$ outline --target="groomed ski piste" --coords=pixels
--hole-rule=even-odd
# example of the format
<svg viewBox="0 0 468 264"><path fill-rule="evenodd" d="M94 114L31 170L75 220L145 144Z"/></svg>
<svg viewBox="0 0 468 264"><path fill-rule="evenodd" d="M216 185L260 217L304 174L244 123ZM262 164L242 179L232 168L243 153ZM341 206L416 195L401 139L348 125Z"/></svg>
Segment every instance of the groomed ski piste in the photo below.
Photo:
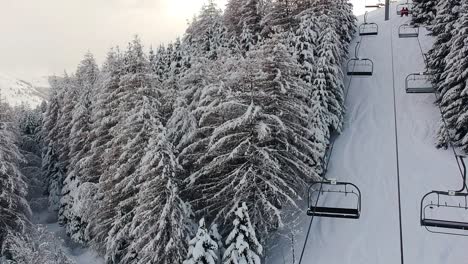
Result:
<svg viewBox="0 0 468 264"><path fill-rule="evenodd" d="M435 138L440 116L439 110L434 103L436 99L434 94L406 94L405 89L405 79L408 74L425 71L425 66L421 51L426 52L431 48L433 40L424 28L420 28L421 49L416 38L398 38L398 29L400 25L410 21L411 17L396 16L396 3L392 3L390 11L390 21L384 21L384 8L369 13L368 22L376 22L379 27L379 35L362 37L359 57L371 59L374 63L374 74L370 77L347 77L345 84L350 84L346 104L347 110L344 132L336 139L326 177L356 184L362 192L362 212L359 220L325 218L315 217L301 264L387 264L402 263L402 253L404 263L421 264L468 263L468 237L430 233L420 225L420 201L425 194L433 190L455 190L460 188L462 181L453 151L435 149ZM298 263L310 220L305 208L294 241L294 261L290 241L285 240L278 249L268 253L267 263ZM342 200L325 197L327 205L340 204ZM357 36L350 48L353 58L354 46L361 38ZM400 185L401 219L401 240L400 235L399 191ZM364 21L361 15L358 25Z"/></svg>

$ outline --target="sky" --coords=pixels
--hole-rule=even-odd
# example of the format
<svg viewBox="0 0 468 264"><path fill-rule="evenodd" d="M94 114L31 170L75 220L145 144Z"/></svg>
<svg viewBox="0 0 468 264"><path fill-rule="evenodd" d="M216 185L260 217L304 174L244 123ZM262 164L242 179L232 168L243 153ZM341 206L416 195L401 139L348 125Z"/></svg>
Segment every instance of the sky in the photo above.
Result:
<svg viewBox="0 0 468 264"><path fill-rule="evenodd" d="M154 48L163 43L167 43L184 34L187 23L199 11L205 0L0 0L0 72L8 75L26 79L30 79L46 75L61 74L66 70L70 72L74 70L85 53L89 51L94 54L100 64L110 48L117 45L124 47L137 34L148 49L151 44ZM228 0L217 0L218 5L223 8ZM361 6L365 0L351 0Z"/></svg>

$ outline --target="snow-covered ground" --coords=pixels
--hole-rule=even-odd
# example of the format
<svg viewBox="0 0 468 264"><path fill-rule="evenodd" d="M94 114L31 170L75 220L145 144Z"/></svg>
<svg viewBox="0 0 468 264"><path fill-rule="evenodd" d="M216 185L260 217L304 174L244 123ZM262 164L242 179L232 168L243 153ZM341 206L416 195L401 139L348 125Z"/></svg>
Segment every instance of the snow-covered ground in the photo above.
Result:
<svg viewBox="0 0 468 264"><path fill-rule="evenodd" d="M468 263L468 239L464 237L442 235L430 233L419 225L420 200L424 194L432 190L447 190L458 189L461 184L460 174L453 155L450 150L439 150L434 147L436 127L441 115L434 104L435 96L430 94L405 94L404 79L410 73L424 71L424 64L417 38L398 39L398 26L411 18L395 16L396 4L392 4L391 21L384 21L384 9L380 9L369 14L369 22L377 22L379 26L379 36L364 37L360 51L360 57L368 57L375 62L375 72L371 78L352 78L347 103L346 129L337 139L331 160L327 177L352 182L359 186L362 192L362 214L360 220L349 220L325 218L315 218L302 264L387 264L401 263L396 144L393 99L393 84L396 90L397 121L401 193L403 250L404 262L410 264ZM293 263L289 242L285 242L283 249L268 253L269 259L268 263ZM304 210L300 233L296 236L295 251L295 259L297 264L310 218L306 215ZM432 40L422 28L420 39L425 53L430 48ZM326 200L327 204L340 203L340 200ZM394 72L392 72L392 57L394 65Z"/></svg>
<svg viewBox="0 0 468 264"><path fill-rule="evenodd" d="M6 74L0 73L0 92L2 99L9 103L10 105L15 106L19 105L23 103L29 104L31 107L35 107L40 104L43 100L47 100L49 85L46 77L33 78L29 81L24 80L10 76Z"/></svg>

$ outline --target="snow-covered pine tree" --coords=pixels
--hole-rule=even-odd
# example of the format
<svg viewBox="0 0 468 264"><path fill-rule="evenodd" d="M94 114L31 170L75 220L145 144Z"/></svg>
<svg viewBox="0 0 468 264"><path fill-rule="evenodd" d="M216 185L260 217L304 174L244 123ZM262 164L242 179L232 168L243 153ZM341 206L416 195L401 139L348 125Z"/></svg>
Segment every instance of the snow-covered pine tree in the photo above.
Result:
<svg viewBox="0 0 468 264"><path fill-rule="evenodd" d="M261 2L260 0L229 0L226 6L226 9L224 15L224 22L230 34L235 37L239 37L246 26L245 30L250 32L255 35L259 33L261 29L260 23L261 21L261 12L260 8Z"/></svg>
<svg viewBox="0 0 468 264"><path fill-rule="evenodd" d="M432 24L435 18L437 12L436 7L438 0L413 0L412 17L412 23L416 24L417 25L427 26Z"/></svg>
<svg viewBox="0 0 468 264"><path fill-rule="evenodd" d="M332 25L336 32L339 36L339 40L340 62L346 59L348 54L348 48L349 44L353 38L356 31L356 18L353 14L352 7L348 0L318 0L313 3L311 8L315 12L317 17L323 16L328 18L327 22L332 23L328 25ZM319 27L325 26L319 22Z"/></svg>
<svg viewBox="0 0 468 264"><path fill-rule="evenodd" d="M272 0L267 3L266 8L265 15L262 19L261 23L262 29L261 33L263 37L267 37L272 34L276 34L282 32L292 31L296 26L297 22L294 15L295 11L295 0Z"/></svg>
<svg viewBox="0 0 468 264"><path fill-rule="evenodd" d="M161 83L162 83L168 79L170 70L168 66L170 63L168 62L169 58L169 56L164 45L160 45L157 50L155 54L150 52L149 62L150 60L150 66L157 80Z"/></svg>
<svg viewBox="0 0 468 264"><path fill-rule="evenodd" d="M46 180L47 190L47 194L49 197L49 206L53 209L59 210L59 201L61 193L61 187L65 174L60 164L59 157L59 146L58 142L60 129L59 125L59 121L61 114L61 102L64 90L63 80L57 77L52 77L48 80L51 86L51 92L47 109L44 115L42 130L42 134L44 138L44 147L42 157L42 178Z"/></svg>
<svg viewBox="0 0 468 264"><path fill-rule="evenodd" d="M223 264L236 264L240 263L257 264L261 264L260 256L262 255L263 248L256 237L255 230L251 223L246 203L243 203L235 210L234 215L233 228L226 240L227 249L226 250L223 257Z"/></svg>
<svg viewBox="0 0 468 264"><path fill-rule="evenodd" d="M122 263L163 264L182 263L187 253L187 247L191 229L189 224L190 210L188 205L182 201L179 195L179 181L178 177L181 169L173 153L172 146L168 140L165 132L161 131L157 136L151 138L137 172L142 183L138 197L138 203L132 223L130 234L134 239L131 243L131 250L122 259Z"/></svg>
<svg viewBox="0 0 468 264"><path fill-rule="evenodd" d="M443 87L440 86L441 77L446 65L446 58L450 50L450 45L452 37L452 32L454 25L458 17L459 7L460 0L440 0L436 7L438 11L433 26L431 27L432 33L436 38L434 45L428 53L428 64L431 72L434 76L433 82L439 92L443 94Z"/></svg>
<svg viewBox="0 0 468 264"><path fill-rule="evenodd" d="M19 164L23 158L17 146L17 133L16 129L12 123L8 121L13 118L6 113L8 106L2 104L2 114L0 120L0 214L1 218L0 225L0 257L6 255L8 258L8 249L4 244L6 237L11 233L23 233L30 225L29 219L31 214L29 206L26 199L27 191L27 187L22 174L19 169Z"/></svg>
<svg viewBox="0 0 468 264"><path fill-rule="evenodd" d="M308 9L299 14L297 17L299 23L298 27L296 31L289 40L291 45L293 48L293 54L300 66L302 70L302 75L300 76L306 83L311 84L313 81L313 75L315 71L315 58L314 54L315 50L318 40L317 24L317 20L314 12Z"/></svg>
<svg viewBox="0 0 468 264"><path fill-rule="evenodd" d="M340 41L339 36L332 25L334 21L325 15L321 15L318 19L318 24L322 25L319 30L319 35L318 44L315 50L316 54L316 62L319 75L323 73L323 77L326 82L325 86L327 91L326 104L328 108L328 113L326 117L328 121L326 125L334 132L341 133L345 111L344 106L344 77L341 69L342 55L342 50L340 50Z"/></svg>
<svg viewBox="0 0 468 264"><path fill-rule="evenodd" d="M77 264L72 260L71 260L60 246L60 241L43 226L31 226L26 232L20 233L16 233L10 232L6 239L3 248L0 248L0 263L11 264L22 263L20 264L48 263L73 264ZM7 262L1 262L3 254Z"/></svg>
<svg viewBox="0 0 468 264"><path fill-rule="evenodd" d="M459 15L459 10L460 0L440 0L437 6L437 14L435 18L434 23L431 28L433 34L436 38L435 43L428 53L428 66L433 76L432 82L439 94L439 102L437 102L441 107L446 122L442 122L443 126L447 125L449 127L441 127L438 133L440 135L444 134L444 129L450 133L455 129L458 116L458 108L451 102L455 102L460 99L460 91L455 91L449 87L444 85L444 79L448 73L445 71L447 64L447 56L449 55L453 36L453 31ZM438 146L444 146L447 142L438 141ZM439 136L438 140L444 139L445 137Z"/></svg>
<svg viewBox="0 0 468 264"><path fill-rule="evenodd" d="M452 36L450 43L450 50L446 58L446 65L441 77L441 85L439 91L441 91L441 96L439 102L446 122L448 126L448 133L455 144L465 150L468 150L468 131L467 127L468 121L468 95L467 90L468 78L468 74L466 70L468 66L468 40L467 42L468 32L468 4L464 1L460 5L459 16L455 23L451 32ZM445 131L444 123L439 134Z"/></svg>
<svg viewBox="0 0 468 264"><path fill-rule="evenodd" d="M198 57L203 56L213 60L217 59L220 48L227 45L228 39L227 34L227 30L224 26L223 21L222 12L213 0L209 0L207 4L203 6L200 13L189 26L185 33L184 44L189 46L189 51L192 57Z"/></svg>
<svg viewBox="0 0 468 264"><path fill-rule="evenodd" d="M112 263L121 263L122 259L127 253L129 245L134 238L129 232L132 220L135 214L135 210L138 203L138 196L140 185L142 179L138 173L138 166L146 151L149 140L157 135L161 129L159 110L159 102L157 98L157 89L153 85L152 76L147 59L139 39L135 38L129 45L128 49L123 58L123 74L120 78L119 88L112 93L117 102L118 122L110 131L112 138L110 142L110 149L112 153L105 155L106 163L110 165L100 178L100 191L103 195L101 214L98 218L102 231L107 234L106 243L106 259Z"/></svg>
<svg viewBox="0 0 468 264"><path fill-rule="evenodd" d="M83 205L80 195L80 186L83 181L83 172L85 165L85 159L90 155L91 147L91 143L89 135L91 131L92 97L95 93L94 88L98 77L99 71L98 67L91 53L86 53L78 68L76 74L76 83L78 90L77 101L72 114L69 147L70 165L63 185L59 217L60 222L66 227L67 232L73 240L83 243L86 239L84 234L85 228L87 225L84 221L82 213Z"/></svg>
<svg viewBox="0 0 468 264"><path fill-rule="evenodd" d="M205 106L198 122L200 126L193 135L205 134L205 137L193 137L190 144L183 150L182 155L200 157L196 162L196 169L187 181L187 191L193 196L192 203L196 209L218 220L224 219L240 201L247 201L254 225L259 227L261 236L282 225L281 208L287 204L292 204L307 180L320 177L310 169L314 164L312 157L316 151L310 141L307 120L310 108L304 103L310 91L305 83L298 77L300 69L279 37L273 37L262 45L260 49L249 53L249 57L235 62L237 72L225 71L228 79L219 84L205 87L201 101L214 102ZM212 97L217 90L226 92L218 101L205 100L203 96Z"/></svg>
<svg viewBox="0 0 468 264"><path fill-rule="evenodd" d="M92 246L103 252L104 241L107 236L107 229L98 225L103 210L110 214L113 208L105 207L98 209L103 197L97 190L100 178L113 162L110 160L105 160L104 153L112 154L110 142L113 138L111 132L119 121L118 103L116 94L119 87L120 79L122 75L122 53L117 49L112 49L108 52L106 60L102 68L101 75L97 84L97 92L96 96L97 100L92 105L93 110L91 118L92 127L88 136L91 143L91 151L83 161L84 163L82 177L82 184L96 191L90 193L91 197L86 197L90 200L95 202L85 207L88 212L83 212L83 218L88 218L85 234L87 240L92 240ZM99 223L108 225L110 223Z"/></svg>
<svg viewBox="0 0 468 264"><path fill-rule="evenodd" d="M218 248L217 244L211 237L205 224L205 220L202 218L199 222L198 230L196 236L189 242L189 246L188 253L187 257L183 264L217 264L217 252Z"/></svg>

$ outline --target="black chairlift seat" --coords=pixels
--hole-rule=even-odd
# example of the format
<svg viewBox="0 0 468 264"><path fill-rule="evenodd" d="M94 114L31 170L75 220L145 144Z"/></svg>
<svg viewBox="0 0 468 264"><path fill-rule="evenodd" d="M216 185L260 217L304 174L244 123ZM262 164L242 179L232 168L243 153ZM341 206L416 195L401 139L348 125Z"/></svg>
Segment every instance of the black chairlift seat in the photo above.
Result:
<svg viewBox="0 0 468 264"><path fill-rule="evenodd" d="M359 58L358 55L359 50L360 42L357 42L355 48L355 57L349 60L347 64L347 75L350 76L359 76L363 77L372 76L373 74L374 68L374 64L372 60L365 58Z"/></svg>
<svg viewBox="0 0 468 264"><path fill-rule="evenodd" d="M435 93L435 89L432 83L432 75L426 72L422 72L420 73L413 73L408 75L405 80L405 88L407 93Z"/></svg>
<svg viewBox="0 0 468 264"><path fill-rule="evenodd" d="M455 232L449 230L457 230L468 231L468 189L466 183L466 166L462 156L456 156L461 162L463 169L462 178L463 176L463 186L460 190L454 191L432 191L424 195L421 200L420 215L420 225L426 228L429 232L452 235L468 236L468 233L459 233L462 231ZM461 219L448 220L452 215L445 216L444 219L438 219L438 217L426 217L428 210L442 209L443 213L452 212L457 212L456 216L462 214L465 216ZM448 200L443 198L451 198Z"/></svg>
<svg viewBox="0 0 468 264"><path fill-rule="evenodd" d="M353 58L348 61L347 68L347 75L350 76L360 76L364 77L373 75L374 64L373 64L372 60L364 58Z"/></svg>
<svg viewBox="0 0 468 264"><path fill-rule="evenodd" d="M400 25L398 30L399 38L415 38L419 37L419 27L415 25L405 24L401 24L403 25Z"/></svg>
<svg viewBox="0 0 468 264"><path fill-rule="evenodd" d="M468 223L466 222L461 222L451 221L432 219L422 219L421 221L421 225L424 226L430 227L445 228L453 229L468 230Z"/></svg>
<svg viewBox="0 0 468 264"><path fill-rule="evenodd" d="M312 216L333 218L356 219L360 219L361 209L361 193L358 187L352 183L342 182L338 182L335 180L326 180L314 182L310 185L309 190L308 206L307 215ZM325 194L351 198L355 204L354 208L322 206L318 206L318 202L321 195ZM313 200L314 196L316 196L315 200Z"/></svg>
<svg viewBox="0 0 468 264"><path fill-rule="evenodd" d="M364 23L359 26L359 35L362 36L373 36L378 35L379 26L375 23L368 23L367 20L368 12L366 12L364 16Z"/></svg>
<svg viewBox="0 0 468 264"><path fill-rule="evenodd" d="M353 219L359 219L360 215L359 211L358 209L344 208L321 207L320 207L312 207L308 209L307 214L310 216L314 215L320 217L340 218Z"/></svg>

